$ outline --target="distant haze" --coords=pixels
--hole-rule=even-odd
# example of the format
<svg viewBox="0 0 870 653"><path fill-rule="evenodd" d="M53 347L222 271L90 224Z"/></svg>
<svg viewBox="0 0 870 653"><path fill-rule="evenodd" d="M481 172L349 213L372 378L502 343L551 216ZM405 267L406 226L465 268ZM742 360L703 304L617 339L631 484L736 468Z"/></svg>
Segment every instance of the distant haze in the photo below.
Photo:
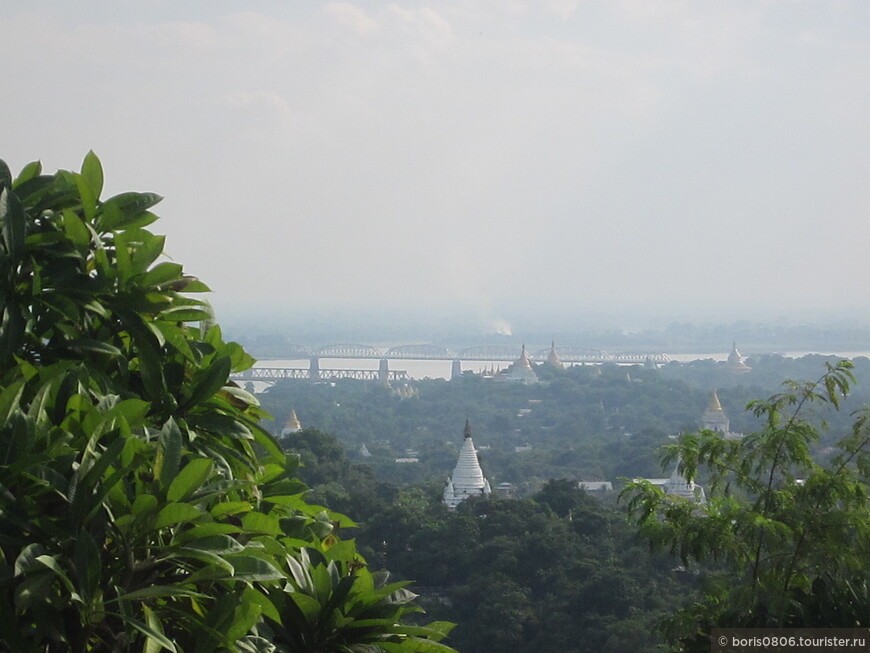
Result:
<svg viewBox="0 0 870 653"><path fill-rule="evenodd" d="M704 316L763 319L785 315L866 319L870 312L870 221L870 4L863 0L803 2L575 1L304 2L34 1L7 6L0 27L4 90L0 111L0 155L14 170L39 157L47 169L77 168L89 148L101 156L109 193L151 189L165 196L155 230L167 234L167 252L212 286L218 315L391 312L398 316L448 312L508 331L515 316L633 315L637 321Z"/></svg>

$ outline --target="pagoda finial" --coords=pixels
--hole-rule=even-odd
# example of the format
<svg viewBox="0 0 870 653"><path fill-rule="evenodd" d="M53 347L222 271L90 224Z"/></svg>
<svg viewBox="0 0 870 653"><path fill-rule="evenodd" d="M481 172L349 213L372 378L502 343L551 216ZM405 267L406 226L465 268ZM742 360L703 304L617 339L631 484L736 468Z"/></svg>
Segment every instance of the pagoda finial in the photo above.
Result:
<svg viewBox="0 0 870 653"><path fill-rule="evenodd" d="M720 400L718 396L717 389L715 389L711 392L710 396L707 411L722 411L723 409Z"/></svg>
<svg viewBox="0 0 870 653"><path fill-rule="evenodd" d="M472 434L472 432L470 424L470 421L467 417L464 430L464 436L466 439L471 438Z"/></svg>

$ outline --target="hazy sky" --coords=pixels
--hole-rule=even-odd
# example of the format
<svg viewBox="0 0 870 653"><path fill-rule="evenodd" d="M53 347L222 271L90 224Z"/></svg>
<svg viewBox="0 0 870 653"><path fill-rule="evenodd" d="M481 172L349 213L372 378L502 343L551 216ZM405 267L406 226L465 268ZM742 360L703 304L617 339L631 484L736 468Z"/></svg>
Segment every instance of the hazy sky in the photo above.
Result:
<svg viewBox="0 0 870 653"><path fill-rule="evenodd" d="M290 311L382 307L399 312L427 309L474 313L489 321L528 309L570 314L631 311L691 316L714 312L742 317L798 310L870 313L870 2L790 1L567 0L394 2L56 1L31 0L5 8L0 30L4 90L0 104L0 156L15 170L38 157L47 169L76 168L90 148L104 161L108 191L149 190L165 195L154 230L167 235L167 252L212 286L219 317L252 305Z"/></svg>

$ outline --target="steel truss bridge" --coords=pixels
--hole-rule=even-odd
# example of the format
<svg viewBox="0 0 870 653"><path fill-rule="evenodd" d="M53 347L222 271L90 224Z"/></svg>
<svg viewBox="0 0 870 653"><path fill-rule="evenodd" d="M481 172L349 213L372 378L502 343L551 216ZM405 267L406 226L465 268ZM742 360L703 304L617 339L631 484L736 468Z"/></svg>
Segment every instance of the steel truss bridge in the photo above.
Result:
<svg viewBox="0 0 870 653"><path fill-rule="evenodd" d="M292 379L331 382L342 379L350 379L391 383L411 380L406 371L398 371L388 370L385 377L383 370L317 369L316 373L309 368L290 368L254 367L244 372L231 374L231 379L239 381L259 381L271 383L286 379Z"/></svg>
<svg viewBox="0 0 870 653"><path fill-rule="evenodd" d="M402 345L384 349L362 344L332 344L313 350L296 345L285 358L289 359L340 358L348 359L415 360L503 361L510 362L516 361L520 354L517 347L505 345L493 345L477 346L456 350L443 346L427 344ZM608 363L625 364L636 364L653 363L659 365L672 361L666 353L609 353L601 350L566 347L557 347L556 352L562 362L598 364ZM541 362L546 360L550 349L543 349L528 353L532 361Z"/></svg>

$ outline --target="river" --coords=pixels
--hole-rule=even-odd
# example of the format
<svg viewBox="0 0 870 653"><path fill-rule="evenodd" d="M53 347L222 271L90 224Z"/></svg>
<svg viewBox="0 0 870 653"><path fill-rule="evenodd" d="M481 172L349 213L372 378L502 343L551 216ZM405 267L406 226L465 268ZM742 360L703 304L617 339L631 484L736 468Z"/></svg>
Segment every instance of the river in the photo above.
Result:
<svg viewBox="0 0 870 653"><path fill-rule="evenodd" d="M412 379L450 379L453 361L445 360L431 360L399 359L389 361L389 366L392 371L405 371ZM378 359L319 358L320 369L344 369L377 370L379 365ZM255 367L298 368L308 369L309 359L263 359L256 362ZM710 359L717 361L727 360L728 352L710 352L706 353L668 354L671 360L682 362ZM478 373L484 370L495 369L505 369L511 364L506 361L462 361L462 370ZM855 351L853 352L832 352L823 354L850 358L865 356L870 357L870 351ZM799 358L813 352L782 352L783 357Z"/></svg>

